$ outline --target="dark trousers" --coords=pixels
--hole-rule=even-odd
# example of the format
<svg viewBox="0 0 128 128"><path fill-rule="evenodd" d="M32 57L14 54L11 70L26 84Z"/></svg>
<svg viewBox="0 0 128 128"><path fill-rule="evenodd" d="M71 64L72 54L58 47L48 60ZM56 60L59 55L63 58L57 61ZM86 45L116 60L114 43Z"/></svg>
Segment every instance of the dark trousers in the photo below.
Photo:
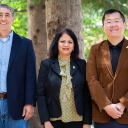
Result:
<svg viewBox="0 0 128 128"><path fill-rule="evenodd" d="M83 126L83 122L82 121L76 122L63 123L62 121L58 120L56 121L51 121L52 124L54 128L82 128Z"/></svg>
<svg viewBox="0 0 128 128"><path fill-rule="evenodd" d="M128 124L121 124L117 123L114 119L110 118L112 119L107 123L100 123L94 122L94 128L128 128Z"/></svg>

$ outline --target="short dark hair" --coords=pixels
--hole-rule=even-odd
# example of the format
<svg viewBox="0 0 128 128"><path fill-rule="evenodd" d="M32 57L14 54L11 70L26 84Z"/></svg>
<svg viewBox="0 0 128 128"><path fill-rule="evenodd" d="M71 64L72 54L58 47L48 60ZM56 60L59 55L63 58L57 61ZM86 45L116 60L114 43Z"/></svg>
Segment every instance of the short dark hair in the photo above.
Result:
<svg viewBox="0 0 128 128"><path fill-rule="evenodd" d="M65 33L67 34L73 39L74 43L74 49L72 53L71 52L71 57L75 59L79 58L79 48L77 38L73 31L72 30L67 28L64 28L62 29L58 32L56 34L50 46L49 51L49 57L53 59L57 58L59 53L58 48L58 42L61 36Z"/></svg>
<svg viewBox="0 0 128 128"><path fill-rule="evenodd" d="M114 9L110 9L105 11L103 16L102 19L102 24L104 25L105 16L108 14L110 14L118 12L120 15L123 21L124 22L125 22L125 18L122 12L118 10Z"/></svg>
<svg viewBox="0 0 128 128"><path fill-rule="evenodd" d="M6 4L0 4L0 8L5 8L10 10L12 15L13 18L14 16L14 9L8 5Z"/></svg>

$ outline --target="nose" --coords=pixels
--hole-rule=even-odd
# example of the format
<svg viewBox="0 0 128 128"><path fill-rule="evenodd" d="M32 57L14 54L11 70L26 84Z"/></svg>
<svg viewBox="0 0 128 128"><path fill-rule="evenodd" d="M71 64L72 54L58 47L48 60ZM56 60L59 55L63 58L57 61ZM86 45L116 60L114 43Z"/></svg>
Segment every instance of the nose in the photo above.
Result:
<svg viewBox="0 0 128 128"><path fill-rule="evenodd" d="M6 16L5 15L1 15L0 18L0 19L5 20L6 20Z"/></svg>
<svg viewBox="0 0 128 128"><path fill-rule="evenodd" d="M69 44L70 43L66 42L65 41L64 46L68 46Z"/></svg>
<svg viewBox="0 0 128 128"><path fill-rule="evenodd" d="M111 27L114 26L118 25L115 23L117 22L112 22L111 25Z"/></svg>

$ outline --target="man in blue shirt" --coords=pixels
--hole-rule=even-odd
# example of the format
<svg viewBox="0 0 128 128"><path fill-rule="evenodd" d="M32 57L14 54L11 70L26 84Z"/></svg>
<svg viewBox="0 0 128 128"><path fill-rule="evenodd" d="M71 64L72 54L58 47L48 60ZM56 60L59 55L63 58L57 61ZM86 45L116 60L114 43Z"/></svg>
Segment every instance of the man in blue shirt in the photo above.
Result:
<svg viewBox="0 0 128 128"><path fill-rule="evenodd" d="M32 45L32 41L17 34L13 31L11 29L11 25L13 24L14 20L14 9L11 7L5 4L0 4L0 128L28 128L29 124L29 120L32 116L34 112L35 100L35 95L36 75L35 55L34 50Z"/></svg>

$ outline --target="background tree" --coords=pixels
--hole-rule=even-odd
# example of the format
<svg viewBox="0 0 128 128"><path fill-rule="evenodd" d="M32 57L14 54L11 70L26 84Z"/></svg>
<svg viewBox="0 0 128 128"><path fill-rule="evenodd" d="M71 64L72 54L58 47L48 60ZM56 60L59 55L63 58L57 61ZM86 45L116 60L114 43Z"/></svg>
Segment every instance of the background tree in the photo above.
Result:
<svg viewBox="0 0 128 128"><path fill-rule="evenodd" d="M12 28L14 31L22 35L22 36L26 36L27 38L28 33L28 29L27 24L28 26L27 17L27 0L0 0L0 3L7 4L11 6L15 9L15 20L13 25Z"/></svg>
<svg viewBox="0 0 128 128"><path fill-rule="evenodd" d="M78 38L79 43L81 52L81 56L83 59L83 53L85 53L85 58L87 58L89 50L91 45L98 42L103 39L106 38L102 30L101 16L103 15L104 10L112 8L115 8L120 10L125 14L127 18L128 14L128 0L95 0L97 1L91 0L78 0L19 0L21 1L13 0L0 0L1 4L2 3L8 4L14 8L15 8L15 21L13 26L12 29L16 32L33 40L33 43L36 54L37 62L37 75L38 73L39 66L41 60L47 57L47 51L50 44L56 32L60 29L64 27L68 27L72 29L76 34ZM36 111L34 116L31 120L31 128L39 128L41 127L38 116L37 109L34 110ZM125 36L128 36L128 30L125 31ZM83 46L83 45L85 46L85 51ZM83 34L84 36L84 42L83 39ZM82 4L82 9L81 6L81 2ZM83 20L83 24L82 26L82 21ZM82 19L82 15L83 15L83 19Z"/></svg>
<svg viewBox="0 0 128 128"><path fill-rule="evenodd" d="M47 51L54 37L56 32L61 29L65 27L71 28L76 34L78 38L79 42L81 57L85 58L84 57L84 52L83 48L84 44L83 42L82 27L82 13L81 0L50 0L44 1L46 0L41 0L40 3L39 3L35 5L32 0L28 0L28 24L28 37L33 40L33 42L36 54L37 60L37 75L38 73L40 62L41 60L47 57ZM31 128L40 128L43 126L39 126L40 123L38 117L37 109L34 110L36 111L31 121ZM78 29L79 27L79 31Z"/></svg>
<svg viewBox="0 0 128 128"><path fill-rule="evenodd" d="M84 53L85 58L87 58L90 47L93 43L97 43L98 42L104 38L105 38L101 26L102 26L101 21L101 17L103 14L104 10L112 8L115 8L121 10L126 16L127 18L128 14L128 0L95 0L97 1L91 0L82 0L82 6L83 20L83 24L84 46L85 46ZM27 36L28 34L27 20L27 0L19 0L21 1L13 0L0 0L1 3L6 3L10 5L15 8L16 13L16 17L15 22L12 29L24 36ZM42 0L32 0L30 1L34 4L40 4L40 1ZM128 31L126 28L125 35L126 36L128 35ZM55 1L66 1L64 0L52 0ZM46 56L46 54L42 54L44 55L45 58ZM44 2L48 0L43 0ZM44 48L42 52L44 53ZM57 10L58 8L54 9ZM40 13L39 9L38 10ZM67 0L69 1L71 0ZM41 55L40 56L41 58Z"/></svg>
<svg viewBox="0 0 128 128"><path fill-rule="evenodd" d="M69 28L73 30L77 36L79 44L80 50L80 54L81 58L84 58L83 41L83 36L82 32L83 28L82 23L82 13L81 0L47 0L46 3L46 18L47 26L46 24L47 36L48 36L47 40L48 48L56 32L61 29L65 27Z"/></svg>
<svg viewBox="0 0 128 128"><path fill-rule="evenodd" d="M45 1L43 0L38 4L37 3L35 4L32 0L28 0L27 6L28 14L28 37L33 40L33 43L36 55L36 61L37 75L38 73L38 72L40 65L41 60L47 57L47 42L46 25L46 16ZM41 126L38 114L37 107L35 109L34 115L31 119L30 122L31 128L42 128L42 126Z"/></svg>
<svg viewBox="0 0 128 128"><path fill-rule="evenodd" d="M36 4L32 1L34 0L28 0L27 6L28 14L28 38L32 39L36 55L37 69L38 70L40 65L40 61L45 58L47 57L47 41L46 24L46 13L45 4L45 0L40 0L42 1L38 4Z"/></svg>
<svg viewBox="0 0 128 128"><path fill-rule="evenodd" d="M91 44L97 43L106 38L102 29L102 24L101 20L104 12L105 10L110 9L112 8L117 9L121 11L125 14L126 20L127 23L128 11L128 0L95 0L97 1L91 0L82 0L82 4L83 20L83 25L84 29L83 32L84 38L85 58L87 59ZM127 38L128 34L128 29L126 29L125 31L125 35Z"/></svg>

